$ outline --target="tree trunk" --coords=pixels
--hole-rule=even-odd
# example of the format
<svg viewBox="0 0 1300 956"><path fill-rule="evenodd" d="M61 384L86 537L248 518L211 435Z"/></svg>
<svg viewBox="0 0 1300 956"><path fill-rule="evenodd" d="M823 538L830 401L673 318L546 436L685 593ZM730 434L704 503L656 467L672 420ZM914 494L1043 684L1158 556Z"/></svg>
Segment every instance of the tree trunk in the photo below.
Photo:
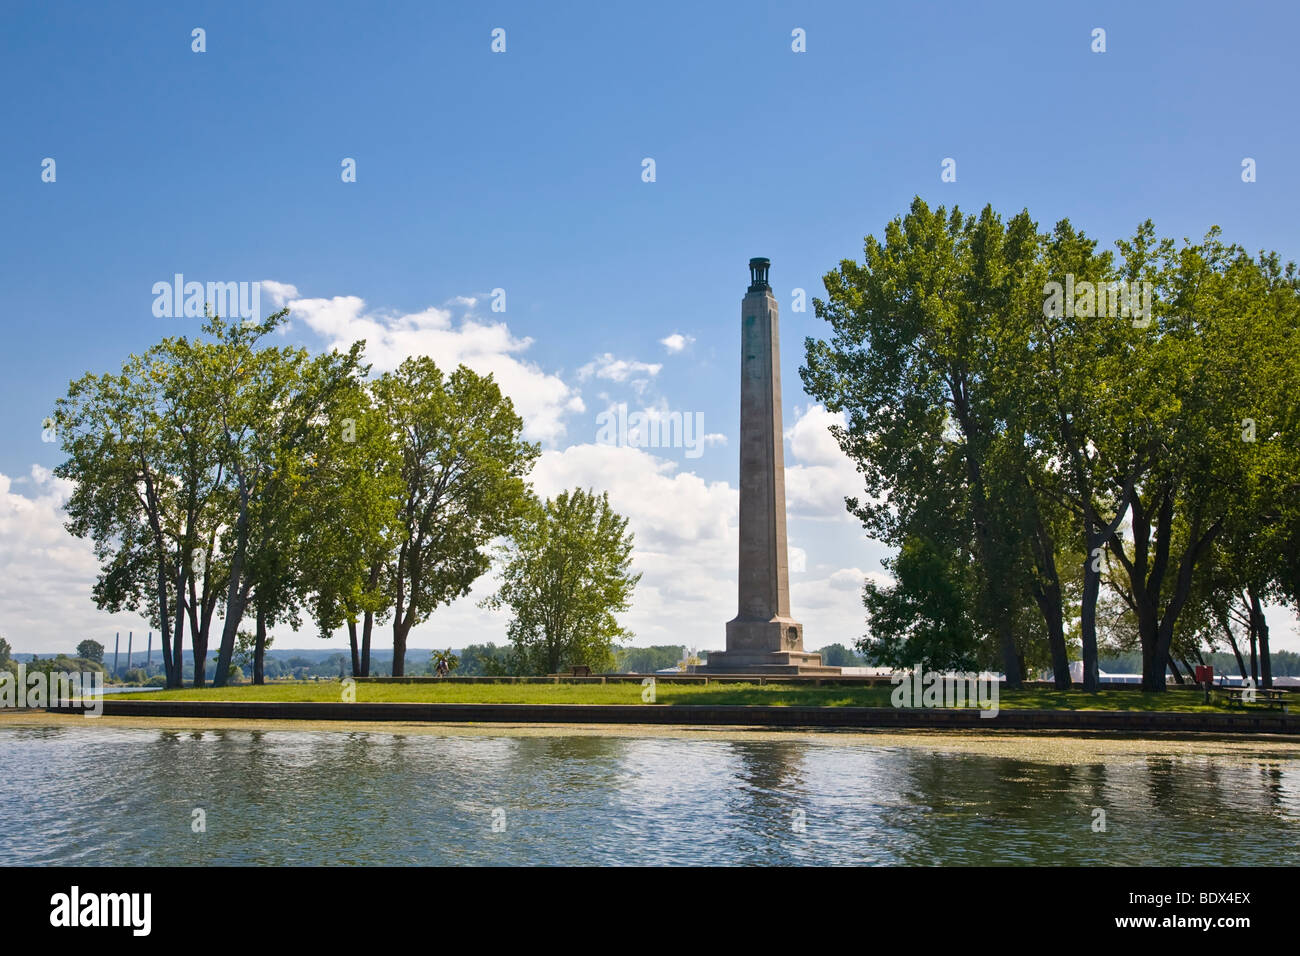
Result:
<svg viewBox="0 0 1300 956"><path fill-rule="evenodd" d="M145 488L147 513L153 536L157 560L158 611L168 684L172 682L172 669L176 663L168 652L171 639L170 616L168 610L168 590L169 582L167 574L168 554L164 541L159 505L152 473L141 452L140 461ZM178 607L183 605L183 585L185 574L182 566L178 571L178 588L177 599ZM128 650L128 664L130 654Z"/></svg>
<svg viewBox="0 0 1300 956"><path fill-rule="evenodd" d="M1055 544L1042 522L1035 506L1031 536L1033 556L1037 574L1030 583L1030 588L1046 625L1049 647L1053 663L1053 679L1056 690L1068 690L1072 682L1069 670L1068 651L1064 633L1063 616L1063 596L1055 561Z"/></svg>
<svg viewBox="0 0 1300 956"><path fill-rule="evenodd" d="M1102 574L1101 559L1104 547L1117 530L1128 508L1129 486L1126 484L1124 497L1114 517L1104 529L1089 502L1085 518L1085 549L1083 573L1083 591L1080 608L1080 618L1083 670L1083 687L1086 692L1094 693L1100 690L1099 667L1099 654L1096 623L1096 610Z"/></svg>
<svg viewBox="0 0 1300 956"><path fill-rule="evenodd" d="M982 463L973 445L980 437L972 422L963 384L951 378L948 385L953 401L953 408L966 441L964 457L971 498L971 508L977 554L984 567L984 607L993 617L1002 655L1005 680L1008 689L1019 689L1022 685L1022 671L1011 622L1011 601L1007 593L1009 589L999 571L1003 565L999 558L1004 557L993 541L992 517L986 495L982 472Z"/></svg>
<svg viewBox="0 0 1300 956"><path fill-rule="evenodd" d="M357 630L357 626L355 620L348 620L347 625L348 629L351 655L352 673L354 677L362 676L361 671L358 645Z"/></svg>
<svg viewBox="0 0 1300 956"><path fill-rule="evenodd" d="M363 624L361 658L361 676L370 676L370 659L371 641L374 619L374 613L368 610L364 613Z"/></svg>
<svg viewBox="0 0 1300 956"><path fill-rule="evenodd" d="M1229 623L1226 621L1221 622L1224 628L1226 637L1236 659L1240 674L1243 680L1247 677L1246 665Z"/></svg>
<svg viewBox="0 0 1300 956"><path fill-rule="evenodd" d="M1023 533L1029 542L1033 565L1029 587L1045 623L1053 667L1053 679L1056 690L1068 690L1072 684L1063 621L1063 594L1056 562L1056 547L1054 539L1044 522L1034 489L1027 478L1021 481L1029 503Z"/></svg>
<svg viewBox="0 0 1300 956"><path fill-rule="evenodd" d="M256 630L252 680L254 685L264 685L264 668L265 650L267 634L265 614L259 604L256 617Z"/></svg>
<svg viewBox="0 0 1300 956"><path fill-rule="evenodd" d="M196 594L195 581L191 578L188 589L189 599L186 603L192 634L192 651L197 662L197 649L201 643L206 648L207 634L206 629L200 626L199 607L200 602ZM178 668L181 659L179 647L176 652L176 658L178 662ZM195 679L197 683L198 672L196 666ZM195 686L199 686L196 682Z"/></svg>
<svg viewBox="0 0 1300 956"><path fill-rule="evenodd" d="M213 680L214 687L222 687L227 684L238 631L248 604L248 585L234 595L233 601L228 602L219 650L218 661Z"/></svg>
<svg viewBox="0 0 1300 956"><path fill-rule="evenodd" d="M362 640L359 676L370 676L370 648L375 614L373 610L367 609L363 614ZM382 560L375 560L370 566L367 584L367 591L372 593L378 585L384 565ZM400 609L400 597L398 606Z"/></svg>
<svg viewBox="0 0 1300 956"><path fill-rule="evenodd" d="M246 608L251 583L244 582L244 571L248 554L248 508L249 494L242 472L239 477L240 508L235 531L236 544L230 567L230 577L227 590L226 612L218 659L217 672L214 676L214 686L224 687L227 682L239 626Z"/></svg>
<svg viewBox="0 0 1300 956"><path fill-rule="evenodd" d="M1144 690L1165 689L1163 667L1174 662L1171 652L1175 623L1191 595L1192 579L1198 555L1211 546L1221 529L1221 522L1217 521L1202 535L1199 515L1192 523L1190 542L1179 559L1172 592L1161 615L1159 607L1159 599L1163 584L1168 575L1170 542L1172 537L1173 505L1173 490L1167 490L1159 507L1155 561L1148 581L1144 584L1131 578L1134 598L1138 600L1139 618L1144 649L1149 638L1153 639L1150 679L1152 686L1148 686L1148 675L1144 673ZM1156 668L1160 669L1156 688ZM1182 681L1174 667L1175 677ZM1146 569L1144 559L1139 566ZM1135 519L1138 512L1135 504Z"/></svg>
<svg viewBox="0 0 1300 956"><path fill-rule="evenodd" d="M1260 686L1264 688L1271 688L1273 685L1271 669L1271 657L1269 647L1269 628L1262 609L1262 604L1256 592L1251 590L1250 594L1251 602L1251 614L1255 624L1254 629L1258 639L1260 666Z"/></svg>
<svg viewBox="0 0 1300 956"><path fill-rule="evenodd" d="M1045 589L1034 586L1034 595L1047 626L1049 647L1053 664L1053 682L1056 690L1068 690L1072 683L1069 668L1068 652L1063 629L1063 616L1060 587L1055 586Z"/></svg>
<svg viewBox="0 0 1300 956"><path fill-rule="evenodd" d="M393 626L393 659L392 676L397 677L405 676L404 661L406 650L407 638L412 625L408 622L403 624L400 612L395 615Z"/></svg>
<svg viewBox="0 0 1300 956"><path fill-rule="evenodd" d="M173 631L174 651L168 655L168 646L167 633L163 634L163 644L165 664L167 668L167 687L172 688L179 688L183 686L183 671L182 656L183 636L185 621L185 604L183 583L178 590Z"/></svg>
<svg viewBox="0 0 1300 956"><path fill-rule="evenodd" d="M1008 689L1021 689L1023 670L1021 666L1021 656L1017 648L1009 614L999 612L997 622L997 630L1004 674L1004 681Z"/></svg>
<svg viewBox="0 0 1300 956"><path fill-rule="evenodd" d="M1081 497L1085 551L1083 573L1083 591L1080 608L1082 667L1082 682L1085 692L1094 693L1100 689L1096 610L1101 580L1101 550L1117 530L1128 508L1134 482L1138 476L1136 471L1124 479L1122 493L1114 516L1104 525L1097 510L1084 458L1084 448L1075 435L1072 420L1063 407L1058 405L1060 433L1063 447L1067 448ZM1056 368L1055 347L1049 342L1049 353L1052 359L1052 367Z"/></svg>
<svg viewBox="0 0 1300 956"><path fill-rule="evenodd" d="M1154 609L1150 608L1145 601L1136 602L1137 606L1135 610L1138 621L1138 629L1142 652L1143 666L1142 691L1161 692L1166 690L1167 655L1158 654L1159 645L1158 626Z"/></svg>
<svg viewBox="0 0 1300 956"><path fill-rule="evenodd" d="M1083 574L1083 590L1080 607L1081 648L1082 652L1082 685L1085 692L1096 693L1099 689L1099 658L1096 623L1096 607L1098 599L1101 579L1101 571L1092 571L1093 560L1092 548L1085 554Z"/></svg>
<svg viewBox="0 0 1300 956"><path fill-rule="evenodd" d="M556 674L559 672L561 656L561 643L559 637L554 637L548 633L545 637L547 651L546 656L546 661L547 667L546 674Z"/></svg>
<svg viewBox="0 0 1300 956"><path fill-rule="evenodd" d="M1184 681L1181 673L1172 655L1167 655L1167 664L1168 668L1172 673L1176 683L1179 685L1183 685Z"/></svg>
<svg viewBox="0 0 1300 956"><path fill-rule="evenodd" d="M164 665L167 681L167 686L173 686L173 663L171 655L171 633L169 628L170 620L167 609L167 580L164 566L160 560L158 569L159 615L162 627L162 642ZM180 602L180 597L178 593L178 606Z"/></svg>
<svg viewBox="0 0 1300 956"><path fill-rule="evenodd" d="M206 686L206 668L207 634L196 634L192 642L192 646L194 662L194 687L199 688Z"/></svg>
<svg viewBox="0 0 1300 956"><path fill-rule="evenodd" d="M219 594L218 589L210 587L210 565L205 563L202 591L196 594L195 576L190 575L188 581L189 602L186 602L194 642L201 643L205 657L210 641L210 630ZM212 555L215 545L214 537L209 537L205 554ZM177 642L174 658L179 662L182 658L180 646Z"/></svg>
<svg viewBox="0 0 1300 956"><path fill-rule="evenodd" d="M238 630L248 606L251 582L247 582L233 595L233 603L228 601L219 651L218 662L213 681L214 686L223 688L228 682Z"/></svg>
<svg viewBox="0 0 1300 956"><path fill-rule="evenodd" d="M1257 636L1256 623L1252 614L1249 629L1250 659L1250 675L1252 682L1258 685L1259 678L1257 644Z"/></svg>

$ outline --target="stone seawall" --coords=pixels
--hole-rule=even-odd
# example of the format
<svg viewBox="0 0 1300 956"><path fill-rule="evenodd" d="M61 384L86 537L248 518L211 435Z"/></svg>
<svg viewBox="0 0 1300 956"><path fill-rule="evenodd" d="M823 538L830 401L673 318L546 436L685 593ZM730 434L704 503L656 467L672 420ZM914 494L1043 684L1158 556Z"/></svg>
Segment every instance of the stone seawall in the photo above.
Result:
<svg viewBox="0 0 1300 956"><path fill-rule="evenodd" d="M994 718L981 717L978 710L798 706L621 704L617 705L546 704L273 702L243 701L104 700L102 707L106 716L178 718L230 718L308 720L512 723L639 724L808 728L856 728L963 729L992 732L1017 731L1097 731L1139 735L1149 733L1275 734L1300 735L1300 716L1260 712L1226 714L1120 711L1066 711L1002 709ZM80 713L79 706L47 707L51 713Z"/></svg>

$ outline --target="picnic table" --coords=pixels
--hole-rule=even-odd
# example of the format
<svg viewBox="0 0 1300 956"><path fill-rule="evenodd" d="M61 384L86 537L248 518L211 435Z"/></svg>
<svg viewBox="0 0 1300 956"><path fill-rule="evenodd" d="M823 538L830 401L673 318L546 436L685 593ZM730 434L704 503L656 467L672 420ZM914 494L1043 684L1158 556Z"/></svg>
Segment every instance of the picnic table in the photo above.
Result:
<svg viewBox="0 0 1300 956"><path fill-rule="evenodd" d="M1256 703L1271 708L1276 707L1287 710L1286 702L1287 692L1279 689L1275 689L1240 687L1225 688L1229 705L1240 705L1244 707L1247 703ZM1246 696L1253 694L1253 700Z"/></svg>

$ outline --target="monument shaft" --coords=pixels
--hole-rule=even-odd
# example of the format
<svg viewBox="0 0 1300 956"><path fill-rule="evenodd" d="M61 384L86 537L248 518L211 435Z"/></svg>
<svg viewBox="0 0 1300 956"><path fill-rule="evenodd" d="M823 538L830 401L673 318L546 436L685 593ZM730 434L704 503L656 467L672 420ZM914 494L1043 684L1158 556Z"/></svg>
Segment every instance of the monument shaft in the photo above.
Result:
<svg viewBox="0 0 1300 956"><path fill-rule="evenodd" d="M766 621L790 615L785 502L778 314L778 306L770 288L752 288L742 301L739 544L739 585L738 618Z"/></svg>
<svg viewBox="0 0 1300 956"><path fill-rule="evenodd" d="M778 306L768 282L769 260L758 258L750 260L751 283L741 308L741 384L738 615L726 624L726 651L710 653L705 672L766 674L839 673L839 669L821 666L820 655L804 652L802 626L791 619L787 549Z"/></svg>

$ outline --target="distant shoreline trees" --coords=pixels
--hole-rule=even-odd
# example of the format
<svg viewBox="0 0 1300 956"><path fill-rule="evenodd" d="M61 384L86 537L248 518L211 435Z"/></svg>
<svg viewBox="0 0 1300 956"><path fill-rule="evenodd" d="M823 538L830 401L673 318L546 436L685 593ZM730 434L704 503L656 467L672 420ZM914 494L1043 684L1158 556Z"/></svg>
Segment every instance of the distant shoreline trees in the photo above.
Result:
<svg viewBox="0 0 1300 956"><path fill-rule="evenodd" d="M873 536L897 548L893 586L865 586L870 633L859 645L873 662L910 666L918 660L937 667L999 666L1014 687L1032 666L1052 667L1058 687L1069 687L1068 658L1075 648L1082 656L1084 689L1096 690L1100 645L1141 651L1144 690L1164 690L1169 668L1177 679L1221 639L1243 632L1268 660L1264 601L1300 602L1300 279L1294 264L1222 243L1215 228L1198 244L1157 237L1150 221L1120 243L1118 260L1064 220L1045 235L1024 211L1005 222L987 207L977 218L916 201L907 215L889 222L882 241L868 235L863 263L846 260L825 278L828 296L814 305L832 332L827 340L808 339L802 377L808 393L847 419L835 436L863 474L866 496L845 502Z"/></svg>

